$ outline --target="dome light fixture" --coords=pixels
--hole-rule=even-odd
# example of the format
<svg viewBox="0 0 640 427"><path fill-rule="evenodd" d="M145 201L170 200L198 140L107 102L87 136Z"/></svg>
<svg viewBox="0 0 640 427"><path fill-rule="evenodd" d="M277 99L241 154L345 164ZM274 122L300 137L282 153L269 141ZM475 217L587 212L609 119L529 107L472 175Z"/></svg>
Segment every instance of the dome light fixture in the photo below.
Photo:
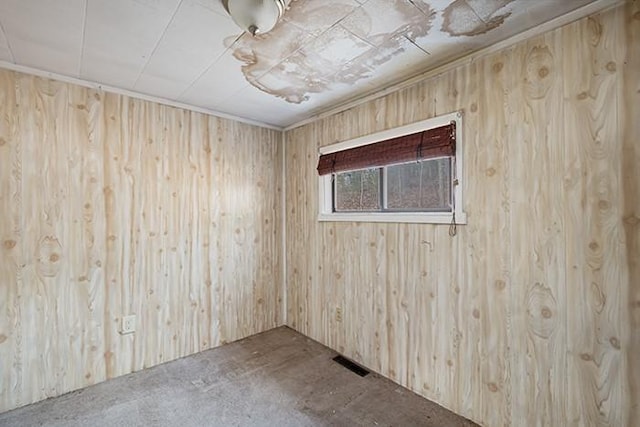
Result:
<svg viewBox="0 0 640 427"><path fill-rule="evenodd" d="M291 0L227 0L227 9L234 22L245 31L255 36L266 33L275 27Z"/></svg>

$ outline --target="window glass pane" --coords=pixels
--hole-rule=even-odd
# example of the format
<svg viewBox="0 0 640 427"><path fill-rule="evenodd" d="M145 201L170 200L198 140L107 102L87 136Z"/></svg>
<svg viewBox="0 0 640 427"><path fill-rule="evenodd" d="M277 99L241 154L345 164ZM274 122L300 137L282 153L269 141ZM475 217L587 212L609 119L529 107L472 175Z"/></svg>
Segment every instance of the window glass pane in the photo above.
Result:
<svg viewBox="0 0 640 427"><path fill-rule="evenodd" d="M373 211L380 210L381 206L380 199L380 168L375 168L341 173L335 174L335 183L334 187L335 195L335 205L334 207L336 212L358 211Z"/></svg>
<svg viewBox="0 0 640 427"><path fill-rule="evenodd" d="M452 165L451 157L441 158L386 167L387 179L387 208L391 210L450 211L451 211L451 169Z"/></svg>

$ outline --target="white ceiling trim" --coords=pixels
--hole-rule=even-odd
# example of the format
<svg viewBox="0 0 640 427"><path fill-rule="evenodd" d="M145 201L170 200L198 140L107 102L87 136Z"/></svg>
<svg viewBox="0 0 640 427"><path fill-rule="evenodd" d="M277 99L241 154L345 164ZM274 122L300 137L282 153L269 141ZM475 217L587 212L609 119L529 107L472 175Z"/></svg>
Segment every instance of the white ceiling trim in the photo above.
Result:
<svg viewBox="0 0 640 427"><path fill-rule="evenodd" d="M520 33L495 44L463 56L455 60L402 81L391 85L381 90L376 90L366 95L357 97L318 113L306 119L285 127L283 131L288 131L342 112L416 84L477 60L482 57L489 55L504 49L524 40L534 37L563 26L575 21L622 4L627 0L596 0L596 1Z"/></svg>
<svg viewBox="0 0 640 427"><path fill-rule="evenodd" d="M6 69L40 77L56 80L81 86L152 102L208 115L274 130L283 131L282 127L233 115L170 100L163 98L102 84L83 79L59 74L0 60L0 68Z"/></svg>

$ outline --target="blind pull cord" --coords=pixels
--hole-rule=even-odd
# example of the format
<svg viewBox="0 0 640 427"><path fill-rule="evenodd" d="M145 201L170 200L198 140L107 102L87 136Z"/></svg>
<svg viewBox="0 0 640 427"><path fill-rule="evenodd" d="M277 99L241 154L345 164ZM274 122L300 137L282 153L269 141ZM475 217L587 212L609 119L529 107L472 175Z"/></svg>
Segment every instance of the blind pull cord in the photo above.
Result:
<svg viewBox="0 0 640 427"><path fill-rule="evenodd" d="M417 147L416 158L416 162L419 162L422 158L422 149L424 141L424 132L422 132L419 146Z"/></svg>
<svg viewBox="0 0 640 427"><path fill-rule="evenodd" d="M455 198L456 191L455 187L459 184L456 173L456 169L455 160L452 162L453 176L454 176L452 190L453 191L452 198L452 220L449 229L449 233L450 237L456 236L457 232L457 226L455 214L456 210L456 196Z"/></svg>
<svg viewBox="0 0 640 427"><path fill-rule="evenodd" d="M455 212L454 210L452 217L452 221L450 225L449 231L449 235L452 237L456 236L457 232L457 226L455 216Z"/></svg>

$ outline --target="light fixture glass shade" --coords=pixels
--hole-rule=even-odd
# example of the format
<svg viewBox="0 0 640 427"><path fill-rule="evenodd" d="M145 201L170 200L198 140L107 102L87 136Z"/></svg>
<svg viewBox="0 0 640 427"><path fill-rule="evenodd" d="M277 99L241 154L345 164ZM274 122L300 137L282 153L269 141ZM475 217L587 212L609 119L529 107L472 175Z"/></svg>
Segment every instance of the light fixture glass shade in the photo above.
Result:
<svg viewBox="0 0 640 427"><path fill-rule="evenodd" d="M244 30L254 35L265 33L273 29L284 12L286 0L228 0L228 9L229 13L235 22Z"/></svg>

